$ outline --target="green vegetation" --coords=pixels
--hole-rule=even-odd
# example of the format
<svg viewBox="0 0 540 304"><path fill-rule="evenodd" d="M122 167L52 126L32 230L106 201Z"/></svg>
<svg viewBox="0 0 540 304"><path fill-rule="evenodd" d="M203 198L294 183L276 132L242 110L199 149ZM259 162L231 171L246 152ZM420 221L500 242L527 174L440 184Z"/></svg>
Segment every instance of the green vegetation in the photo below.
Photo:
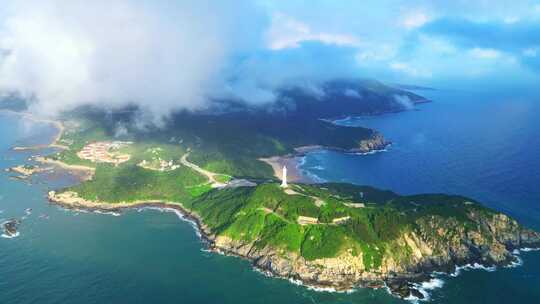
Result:
<svg viewBox="0 0 540 304"><path fill-rule="evenodd" d="M219 175L214 176L215 180L220 183L226 183L232 180L232 177L228 175L219 174Z"/></svg>
<svg viewBox="0 0 540 304"><path fill-rule="evenodd" d="M367 269L379 267L384 254L389 252L391 244L405 232L416 228L418 219L441 216L461 224L471 223L466 214L471 211L488 212L490 211L465 197L434 195L400 196L391 192L378 190L374 188L347 184L293 185L292 189L300 194L287 194L276 184L270 183L252 187L210 191L183 205L197 212L208 226L218 235L225 235L233 239L252 242L258 247L272 246L294 252L309 260L336 256L347 250L353 254L362 254ZM350 207L345 205L354 202L352 194L362 192L367 207L360 208ZM312 217L320 220L315 224L301 225L298 221L299 216ZM332 219L350 217L346 222L335 224ZM316 205L314 195L325 203L319 207Z"/></svg>
<svg viewBox="0 0 540 304"><path fill-rule="evenodd" d="M133 164L123 165L116 167L106 164L97 165L95 177L91 180L71 188L71 190L76 192L83 198L91 200L96 200L105 201L113 203L122 202L130 202L140 200L165 200L173 202L182 202L187 200L194 196L199 195L204 191L198 187L188 188L205 182L205 178L195 173L190 168L182 167L173 171L163 172L147 170Z"/></svg>
<svg viewBox="0 0 540 304"><path fill-rule="evenodd" d="M269 108L247 109L239 104L237 110L217 115L181 112L173 115L161 129L153 126L134 127L137 119L136 110L107 113L94 109L83 109L69 114L66 131L59 143L70 147L52 156L68 164L92 166L96 169L94 178L70 189L86 199L113 203L146 200L163 200L179 203L198 214L204 223L214 234L249 243L259 248L271 247L303 256L307 260L334 257L347 252L356 256L362 256L366 269L373 269L379 267L385 254L399 255L406 258L411 252L395 250L396 240L406 232L418 229L435 217L444 219L449 226L448 237L457 229L473 229L473 222L468 218L471 211L491 214L491 211L464 197L441 195L404 196L366 186L337 183L313 185L291 185L287 193L275 183L272 167L257 159L291 153L299 146L318 145L344 149L356 149L360 141L374 137L375 132L370 129L338 126L320 119L323 112L335 117L345 114L373 113L398 110L393 97L399 91L375 82L365 82L362 94L369 103L367 108L360 105L357 100L347 100L342 103L325 103L294 90L283 92L284 96L295 97L293 106L289 98L284 98ZM98 164L79 159L76 153L89 143L114 140L129 141L134 143L120 148L118 153L131 155L129 161L118 165ZM189 152L189 161L209 171L217 173L216 182L227 183L233 178L246 178L259 181L259 186L218 189L214 189L206 177L181 164L180 158ZM336 92L327 89L331 98L351 83L335 83ZM421 97L410 95L413 100L420 102Z"/></svg>

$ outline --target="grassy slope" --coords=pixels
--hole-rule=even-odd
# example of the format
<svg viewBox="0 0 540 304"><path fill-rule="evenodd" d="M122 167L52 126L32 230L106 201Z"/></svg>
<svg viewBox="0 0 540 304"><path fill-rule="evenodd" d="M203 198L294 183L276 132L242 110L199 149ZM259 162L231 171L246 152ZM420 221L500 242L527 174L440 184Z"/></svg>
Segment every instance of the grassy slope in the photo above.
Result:
<svg viewBox="0 0 540 304"><path fill-rule="evenodd" d="M316 206L312 198L302 195L287 195L275 184L264 184L254 188L242 188L210 192L190 202L186 206L193 209L201 215L204 221L215 233L254 243L260 248L269 245L295 252L310 260L327 257L334 257L344 250L349 250L354 254L362 254L367 268L379 266L386 247L404 231L408 229L414 229L418 218L436 215L454 219L465 226L470 221L465 215L469 209L488 210L475 203L465 206L466 198L454 196L438 195L400 196L387 191L382 191L369 187L356 186L345 184L326 184L314 186L302 185L297 190L303 189L305 194L316 195L327 203L320 208ZM318 218L322 224L301 226L296 222L300 215ZM351 208L342 204L358 201L353 195L363 193L362 201L368 205L364 208ZM350 216L350 220L342 225L323 224L344 216Z"/></svg>
<svg viewBox="0 0 540 304"><path fill-rule="evenodd" d="M163 143L151 141L147 141L126 146L120 149L119 153L126 153L131 155L131 160L116 167L109 164L97 164L80 158L75 154L90 142L114 139L101 124L95 123L88 120L81 120L78 127L68 129L61 139L61 143L69 143L70 149L54 154L51 158L73 165L83 165L96 168L95 177L90 181L85 182L69 189L77 192L81 197L91 200L100 200L110 202L124 202L149 199L169 200L175 202L182 202L205 193L211 189L207 183L207 179L189 168L182 166L177 170L163 172L144 169L136 165L143 160L149 160L156 156L162 159L178 162L182 155L186 153L186 149L178 144ZM155 148L161 148L158 154L150 152Z"/></svg>
<svg viewBox="0 0 540 304"><path fill-rule="evenodd" d="M403 197L389 191L382 191L369 187L346 184L302 185L294 188L300 195L287 195L275 184L265 184L252 188L212 190L204 177L184 166L169 172L162 172L140 168L135 164L156 155L148 151L152 148L161 147L159 155L162 159L176 161L191 148L190 160L199 164L210 170L237 176L271 177L271 168L255 159L259 157L289 153L296 146L319 144L347 148L353 147L357 139L369 136L371 131L366 129L339 127L317 120L309 123L290 119L266 121L262 118L238 120L233 114L219 117L213 116L183 117L171 128L163 130L152 130L124 140L135 140L135 144L122 148L121 152L132 154L131 160L117 167L105 164L98 165L79 159L75 154L88 142L113 139L113 127L98 116L85 121L76 129L69 128L62 141L70 145L70 150L63 151L52 157L71 164L82 164L96 167L96 174L93 180L71 188L85 198L112 202L159 199L182 203L200 214L207 225L216 233L255 243L258 247L271 246L298 253L310 260L326 257L333 257L345 250L362 255L367 269L379 266L383 255L393 241L405 230L414 229L418 219L434 215L454 219L465 227L470 224L465 214L469 208L484 209L476 204L465 205L466 198L442 195L424 195ZM321 224L303 226L298 224L298 216L316 217ZM348 222L333 226L332 219L350 217ZM344 204L363 202L366 208L352 208ZM318 208L311 196L319 198L326 203Z"/></svg>

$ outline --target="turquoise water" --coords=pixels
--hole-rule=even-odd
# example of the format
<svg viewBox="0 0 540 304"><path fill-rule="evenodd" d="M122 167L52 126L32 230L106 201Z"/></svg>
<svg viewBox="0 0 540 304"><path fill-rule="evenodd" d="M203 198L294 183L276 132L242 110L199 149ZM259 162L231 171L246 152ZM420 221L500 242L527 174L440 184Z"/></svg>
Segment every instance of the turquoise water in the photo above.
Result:
<svg viewBox="0 0 540 304"><path fill-rule="evenodd" d="M33 208L32 214L21 223L19 237L12 239L0 238L0 303L357 303L408 303L390 296L385 290L362 289L350 294L340 294L312 291L280 279L268 278L252 270L248 262L236 258L207 253L191 225L174 214L152 210L126 212L121 216L65 211L47 203L45 196L47 189L75 182L62 174L38 179L31 185L10 179L3 169L24 162L31 153L9 151L11 146L26 142L38 143L47 141L53 134L52 128L42 124L34 124L9 115L0 116L0 219L25 216L24 208ZM380 130L395 143L388 152L364 156L326 152L309 155L303 168L326 179L369 184L393 189L402 193L437 191L466 194L483 201L495 208L508 212L529 225L540 229L539 185L540 125L534 119L540 112L540 106L529 98L514 100L488 98L478 100L465 93L445 92L432 97L438 102L422 106L422 110L361 120L360 123ZM457 278L443 276L444 286L432 291L431 303L540 303L540 252L521 253L525 266L511 269L500 269L495 272L465 271ZM49 219L40 218L45 213Z"/></svg>
<svg viewBox="0 0 540 304"><path fill-rule="evenodd" d="M352 294L336 294L311 291L284 280L268 278L252 269L249 263L241 259L203 252L204 247L190 224L179 219L176 214L151 210L127 212L121 216L65 211L47 203L45 196L48 189L74 182L65 176L56 176L36 179L33 185L10 179L4 169L24 162L32 153L10 152L9 147L29 141L36 143L45 142L53 135L51 128L42 124L30 125L14 116L0 115L0 219L25 216L25 208L33 208L31 215L22 221L19 237L11 239L0 238L0 303L208 303L400 303L383 290L365 290ZM46 214L48 219L39 216Z"/></svg>

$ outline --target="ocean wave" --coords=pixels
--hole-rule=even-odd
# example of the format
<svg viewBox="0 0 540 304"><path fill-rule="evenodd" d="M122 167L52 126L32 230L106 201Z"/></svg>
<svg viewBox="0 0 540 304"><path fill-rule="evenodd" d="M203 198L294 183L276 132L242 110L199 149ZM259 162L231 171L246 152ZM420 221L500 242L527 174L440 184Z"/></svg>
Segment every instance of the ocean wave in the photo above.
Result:
<svg viewBox="0 0 540 304"><path fill-rule="evenodd" d="M17 231L16 233L12 235L2 234L1 237L3 238L10 239L18 237L21 234Z"/></svg>
<svg viewBox="0 0 540 304"><path fill-rule="evenodd" d="M66 212L70 212L74 215L72 216L77 216L80 214L86 214L93 213L103 215L109 215L117 217L122 215L121 214L120 212L111 211L97 210L92 210L81 208L64 208L60 206L59 205L58 210ZM48 216L41 215L40 218L48 218Z"/></svg>
<svg viewBox="0 0 540 304"><path fill-rule="evenodd" d="M93 213L101 214L106 215L111 215L116 217L121 216L121 213L112 211L108 211L94 210Z"/></svg>
<svg viewBox="0 0 540 304"><path fill-rule="evenodd" d="M300 171L302 175L303 175L309 178L308 179L312 180L316 183L323 183L327 182L327 180L310 171L305 169L301 169Z"/></svg>
<svg viewBox="0 0 540 304"><path fill-rule="evenodd" d="M421 301L429 301L431 297L431 296L430 292L436 289L441 288L444 286L444 282L442 279L438 278L431 278L430 280L418 283L413 283L412 285L414 289L415 289L422 294L423 298L424 299L421 299L411 294L407 297L403 299L415 303L417 303Z"/></svg>
<svg viewBox="0 0 540 304"><path fill-rule="evenodd" d="M347 125L353 121L354 119L353 117L349 116L347 116L347 117L339 119L331 120L326 120L324 121L330 122L336 125Z"/></svg>
<svg viewBox="0 0 540 304"><path fill-rule="evenodd" d="M355 289L339 290L334 289L336 288L328 287L322 287L312 286L308 284L305 284L302 280L293 278L284 278L276 276L271 272L269 271L260 269L256 267L252 267L254 271L263 275L270 278L274 278L285 279L289 281L291 283L295 285L300 286L312 291L319 292L335 293L350 294L356 291Z"/></svg>
<svg viewBox="0 0 540 304"><path fill-rule="evenodd" d="M296 167L300 173L302 175L315 182L316 183L322 183L327 182L326 180L320 177L314 173L309 171L313 169L315 170L322 171L323 171L324 169L325 168L319 165L307 168L302 168L306 165L307 157L303 156L298 159Z"/></svg>
<svg viewBox="0 0 540 304"><path fill-rule="evenodd" d="M456 267L454 272L450 274L450 276L455 277L456 277L460 275L462 270L468 271L469 270L482 270L490 272L492 272L496 271L497 267L495 266L486 266L478 263L474 263L472 264L468 264L461 266L456 266Z"/></svg>
<svg viewBox="0 0 540 304"><path fill-rule="evenodd" d="M515 260L513 261L508 265L504 266L506 268L514 268L519 267L523 265L523 260L518 255L514 255Z"/></svg>
<svg viewBox="0 0 540 304"><path fill-rule="evenodd" d="M304 166L307 160L307 157L305 156L301 156L303 157L299 157L297 163L296 168L299 169L303 166Z"/></svg>
<svg viewBox="0 0 540 304"><path fill-rule="evenodd" d="M388 144L384 149L380 149L372 150L368 152L355 152L350 154L363 156L367 155L371 155L384 152L388 152L388 151L392 144Z"/></svg>
<svg viewBox="0 0 540 304"><path fill-rule="evenodd" d="M520 251L525 252L540 251L540 248L529 248L525 247L527 248L521 248Z"/></svg>

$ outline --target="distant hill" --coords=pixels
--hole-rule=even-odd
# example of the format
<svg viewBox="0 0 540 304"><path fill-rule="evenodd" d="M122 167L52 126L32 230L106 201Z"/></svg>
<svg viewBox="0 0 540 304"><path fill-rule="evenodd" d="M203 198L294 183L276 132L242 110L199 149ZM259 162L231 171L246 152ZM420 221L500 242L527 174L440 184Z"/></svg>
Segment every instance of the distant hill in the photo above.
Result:
<svg viewBox="0 0 540 304"><path fill-rule="evenodd" d="M293 86L282 88L276 92L278 96L276 102L260 106L251 106L245 103L234 101L225 101L230 111L248 112L259 112L274 116L286 116L301 119L340 118L344 116L376 115L385 113L398 112L413 109L415 105L431 101L419 95L400 88L386 85L378 81L363 79L359 80L341 79L326 82L317 87Z"/></svg>

